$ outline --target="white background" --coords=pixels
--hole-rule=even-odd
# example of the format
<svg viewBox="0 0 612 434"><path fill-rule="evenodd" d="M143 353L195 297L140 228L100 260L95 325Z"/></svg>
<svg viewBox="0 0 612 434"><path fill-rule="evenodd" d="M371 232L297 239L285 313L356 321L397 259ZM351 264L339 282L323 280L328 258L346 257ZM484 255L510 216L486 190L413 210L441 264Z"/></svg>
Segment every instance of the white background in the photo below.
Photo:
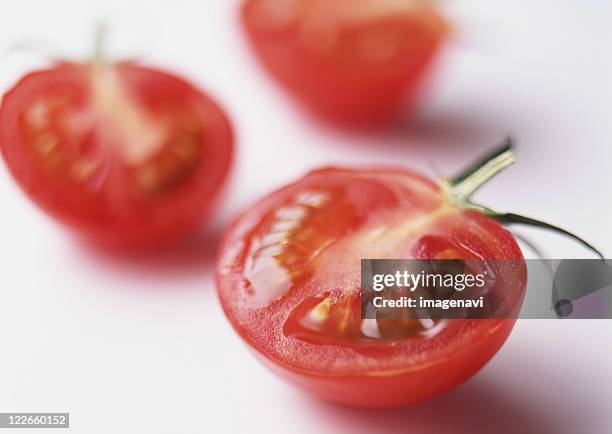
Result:
<svg viewBox="0 0 612 434"><path fill-rule="evenodd" d="M219 98L234 120L240 149L226 200L204 237L155 258L128 261L104 256L80 245L27 201L0 165L0 412L70 412L73 433L219 433L234 432L289 433L445 433L602 434L612 432L612 329L610 321L520 321L506 345L486 368L464 386L433 401L402 410L364 411L328 404L306 396L272 376L255 361L231 329L218 304L211 275L215 244L230 216L271 189L321 164L400 163L429 172L433 161L444 174L451 174L511 131L519 140L518 164L489 185L480 195L481 201L498 208L539 217L577 231L611 255L612 127L612 66L609 42L612 38L612 4L609 0L449 1L443 5L457 25L455 35L410 126L383 137L363 137L326 130L303 117L256 65L240 33L235 14L236 0L167 1L20 1L3 1L0 16L0 52L22 40L35 39L49 51L77 57L88 53L94 20L104 17L111 25L111 51L118 56L145 53L147 61L180 72ZM0 59L0 85L3 92L26 70L41 63L38 55L21 53ZM554 235L524 230L553 257L588 257L580 247Z"/></svg>

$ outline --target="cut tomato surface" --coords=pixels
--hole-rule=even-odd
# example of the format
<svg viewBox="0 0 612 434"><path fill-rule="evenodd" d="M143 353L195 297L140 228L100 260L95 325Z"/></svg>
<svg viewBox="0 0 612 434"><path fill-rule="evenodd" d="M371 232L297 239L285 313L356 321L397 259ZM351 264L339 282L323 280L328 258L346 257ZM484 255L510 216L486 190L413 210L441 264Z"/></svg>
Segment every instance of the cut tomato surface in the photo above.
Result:
<svg viewBox="0 0 612 434"><path fill-rule="evenodd" d="M233 154L233 138L231 124L221 108L209 97L177 76L130 62L109 65L65 63L27 74L4 96L0 110L0 146L6 163L19 184L37 204L83 234L100 242L121 245L148 245L173 239L194 228L210 210L228 174Z"/></svg>
<svg viewBox="0 0 612 434"><path fill-rule="evenodd" d="M312 111L325 118L343 123L376 122L389 118L412 98L448 31L448 25L428 0L248 0L243 3L242 18L250 42L262 63L277 80L287 88Z"/></svg>
<svg viewBox="0 0 612 434"><path fill-rule="evenodd" d="M496 270L498 283L510 300L522 300L526 284L526 272L521 251L512 236L496 222L475 211L466 210L453 204L445 190L436 183L414 172L390 168L352 169L328 168L311 172L300 180L269 195L240 216L227 232L218 261L217 278L219 296L226 314L239 334L271 368L300 386L328 399L360 406L392 406L410 403L435 395L460 383L475 373L496 353L511 331L514 319L458 319L427 322L414 319L362 319L360 308L360 262L361 258L470 259L510 259Z"/></svg>

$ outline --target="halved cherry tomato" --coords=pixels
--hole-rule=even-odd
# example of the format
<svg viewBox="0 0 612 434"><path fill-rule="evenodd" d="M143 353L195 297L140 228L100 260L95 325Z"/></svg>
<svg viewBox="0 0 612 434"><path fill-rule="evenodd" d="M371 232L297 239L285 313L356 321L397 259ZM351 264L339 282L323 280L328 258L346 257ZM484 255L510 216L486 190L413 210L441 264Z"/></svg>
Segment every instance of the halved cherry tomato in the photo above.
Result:
<svg viewBox="0 0 612 434"><path fill-rule="evenodd" d="M448 31L446 22L428 0L245 0L242 10L242 19L250 41L261 61L273 76L285 86L311 110L325 118L344 123L371 122L386 119L412 98Z"/></svg>
<svg viewBox="0 0 612 434"><path fill-rule="evenodd" d="M474 374L496 353L508 336L514 324L515 319L455 319L427 323L419 320L362 320L360 306L360 262L361 258L474 259L506 259L497 274L508 277L502 292L511 299L522 301L526 284L526 271L522 253L513 237L495 221L477 211L465 208L439 184L408 170L384 168L358 169L328 168L311 172L300 180L269 195L239 217L226 234L221 250L217 271L218 294L225 312L235 329L269 367L298 385L324 398L354 405L383 407L407 404L435 395L460 383Z"/></svg>
<svg viewBox="0 0 612 434"><path fill-rule="evenodd" d="M60 63L50 68L26 74L4 97L0 109L0 145L5 161L18 183L37 204L63 222L96 241L121 246L151 245L173 239L193 229L209 211L228 174L233 152L233 137L231 125L221 108L209 97L177 76L131 62L114 64Z"/></svg>

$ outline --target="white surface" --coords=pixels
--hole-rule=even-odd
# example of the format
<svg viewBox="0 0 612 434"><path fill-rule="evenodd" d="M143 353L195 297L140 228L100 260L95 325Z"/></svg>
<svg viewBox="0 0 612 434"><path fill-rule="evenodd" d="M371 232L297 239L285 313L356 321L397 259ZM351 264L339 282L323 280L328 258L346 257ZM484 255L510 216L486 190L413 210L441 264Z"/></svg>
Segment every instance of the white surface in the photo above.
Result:
<svg viewBox="0 0 612 434"><path fill-rule="evenodd" d="M26 1L4 2L0 18L0 50L32 35L68 54L86 53L94 19L105 16L111 23L112 43L117 53L146 53L148 61L177 70L217 96L235 120L240 148L230 191L213 229L202 241L150 261L126 263L85 250L28 202L0 167L0 412L71 412L72 432L83 433L348 433L509 433L602 434L611 432L612 368L611 321L522 321L496 358L468 384L436 400L409 409L380 412L353 410L316 401L283 384L260 366L234 334L219 308L211 275L214 242L231 215L266 192L316 166L331 163L398 162L426 171L433 160L446 173L452 173L510 131L519 139L519 163L481 192L481 199L492 206L533 215L574 229L612 255L611 205L612 177L612 97L610 52L612 5L608 0L450 1L445 5L458 24L457 35L437 73L426 101L409 130L386 137L365 138L324 131L301 116L259 69L245 47L235 19L235 0L177 1ZM21 53L0 62L0 85L3 90L39 59ZM587 255L577 246L553 235L526 231L556 258Z"/></svg>

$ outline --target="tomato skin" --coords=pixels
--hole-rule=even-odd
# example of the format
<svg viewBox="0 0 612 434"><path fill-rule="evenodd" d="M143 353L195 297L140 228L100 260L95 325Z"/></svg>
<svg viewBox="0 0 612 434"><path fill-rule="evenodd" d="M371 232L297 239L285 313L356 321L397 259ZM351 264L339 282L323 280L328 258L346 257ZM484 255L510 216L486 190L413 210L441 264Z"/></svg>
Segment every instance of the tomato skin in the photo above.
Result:
<svg viewBox="0 0 612 434"><path fill-rule="evenodd" d="M306 108L323 119L342 124L376 124L389 119L414 100L421 83L438 52L447 32L447 24L433 7L425 5L416 6L414 10L395 12L346 20L339 18L335 21L329 17L351 15L341 10L350 10L355 4L341 1L334 6L323 0L282 1L277 4L289 4L288 8L294 8L293 15L280 22L270 0L246 0L241 11L242 20L250 43L261 62L271 75L301 101ZM374 9L378 0L359 0L365 7Z"/></svg>
<svg viewBox="0 0 612 434"><path fill-rule="evenodd" d="M380 168L355 170L329 168L312 172L300 180L269 195L236 219L225 235L218 260L216 278L221 304L234 329L268 367L294 384L320 397L345 404L369 407L391 407L409 404L434 396L467 380L486 364L505 342L515 323L515 319L449 319L435 335L375 341L329 334L330 326L322 326L307 339L295 332L295 314L313 294L325 294L327 290L337 295L340 304L359 293L359 259L364 258L433 258L450 245L476 259L509 259L512 267L501 270L505 286L515 312L520 307L526 284L526 270L521 251L512 236L496 222L476 212L456 208L446 202L445 193L433 182L413 172L399 169ZM315 201L314 192L328 192L331 199ZM298 255L311 250L317 253L305 263ZM260 240L274 240L275 245L260 244ZM291 285L284 285L283 277L291 277Z"/></svg>
<svg viewBox="0 0 612 434"><path fill-rule="evenodd" d="M376 408L389 408L405 406L429 399L463 383L482 369L499 350L508 338L516 322L512 319L494 321L490 320L480 320L482 328L483 335L481 339L471 344L458 354L454 354L451 358L401 373L385 375L361 375L333 376L317 375L297 371L289 367L279 365L260 353L255 352L256 357L271 371L292 384L322 399L357 407Z"/></svg>
<svg viewBox="0 0 612 434"><path fill-rule="evenodd" d="M92 115L91 64L59 63L47 69L32 72L24 76L4 95L0 109L0 149L7 165L18 184L34 202L51 215L89 240L112 247L145 248L167 243L195 229L211 211L228 176L233 157L234 140L231 124L222 109L209 97L179 77L157 69L128 62L112 66L140 111L169 125L166 147L138 165L129 165L122 161L110 144L104 127L88 125L96 121L96 114ZM101 161L99 172L86 182L78 182L71 178L68 170L54 168L36 150L36 140L44 134L50 134L57 143L54 149L60 149L68 167L88 152ZM189 138L195 156L191 162L175 161L168 157L185 132L182 124L173 118L181 115L193 117L195 123L207 123L202 132ZM138 191L131 179L147 164L157 164L158 174L165 167L176 171L176 181L168 177L168 185L151 192ZM41 100L66 101L50 118L42 131L30 131L24 123L32 103ZM71 128L78 130L82 124L83 131L72 133L65 112L77 119ZM181 164L185 164L185 175L181 177Z"/></svg>

